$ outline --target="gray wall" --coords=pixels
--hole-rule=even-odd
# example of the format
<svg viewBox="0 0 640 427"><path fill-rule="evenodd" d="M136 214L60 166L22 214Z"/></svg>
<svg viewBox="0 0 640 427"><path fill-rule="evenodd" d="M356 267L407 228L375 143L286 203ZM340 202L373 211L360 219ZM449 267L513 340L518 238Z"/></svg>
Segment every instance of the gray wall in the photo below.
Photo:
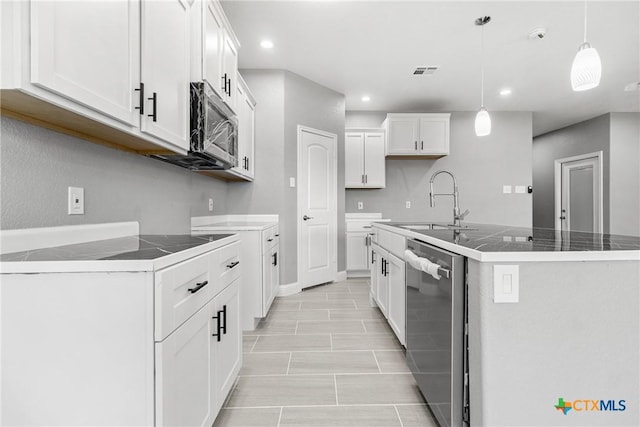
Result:
<svg viewBox="0 0 640 427"><path fill-rule="evenodd" d="M288 284L297 282L297 188L289 188L289 177L297 177L297 125L302 125L333 133L338 136L338 271L344 271L346 267L345 253L344 192L344 96L293 73L280 70L242 70L241 72L256 100L256 157L261 160L256 165L255 182L251 185L240 183L230 183L228 197L229 213L275 213L280 215L281 253L282 258L281 283Z"/></svg>
<svg viewBox="0 0 640 427"><path fill-rule="evenodd" d="M535 227L555 228L554 213L554 160L599 151L603 151L603 228L605 233L609 233L609 169L610 155L609 151L610 129L610 115L606 114L562 129L538 136L533 141L533 181L534 185L533 202L533 219Z"/></svg>
<svg viewBox="0 0 640 427"><path fill-rule="evenodd" d="M640 236L640 113L611 113L610 148L610 190L609 195L610 233Z"/></svg>
<svg viewBox="0 0 640 427"><path fill-rule="evenodd" d="M2 116L0 120L0 178L1 204L0 229L10 229L123 221L139 221L141 233L190 233L190 217L208 215L208 198L214 198L214 214L226 213L226 184L222 181L202 176L159 161L101 146ZM69 186L83 187L85 192L85 215L67 215L67 195Z"/></svg>
<svg viewBox="0 0 640 427"><path fill-rule="evenodd" d="M640 420L637 404L640 398L640 350L640 320L638 307L640 271L637 261L567 262L528 262L519 264L519 303L495 304L493 300L493 264L468 260L470 388L472 424L476 426L639 426ZM561 396L568 402L580 399L627 400L627 409L623 412L570 412L565 416L553 408Z"/></svg>
<svg viewBox="0 0 640 427"><path fill-rule="evenodd" d="M346 193L346 212L382 212L383 217L398 221L451 221L453 203L450 197L437 197L435 208L429 208L429 179L434 172L441 169L449 170L456 175L460 193L460 206L462 211L469 208L470 212L465 221L473 223L489 223L520 226L532 226L532 199L530 194L502 194L502 185L532 185L532 115L527 112L491 112L492 132L490 136L481 138L475 137L474 126L476 112L454 112L451 117L450 136L450 155L436 160L419 159L403 160L386 158L386 188L369 190L349 189ZM380 127L387 113L377 112L347 112L346 127ZM438 176L435 185L436 192L450 192L452 184L447 176ZM364 210L358 211L357 204L361 200L364 204ZM411 209L405 209L405 201L411 201Z"/></svg>

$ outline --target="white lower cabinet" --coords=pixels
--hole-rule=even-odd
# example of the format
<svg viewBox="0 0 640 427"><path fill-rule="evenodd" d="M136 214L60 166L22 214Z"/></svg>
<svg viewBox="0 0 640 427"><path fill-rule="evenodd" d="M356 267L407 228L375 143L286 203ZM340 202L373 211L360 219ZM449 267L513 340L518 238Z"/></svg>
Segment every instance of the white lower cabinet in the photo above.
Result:
<svg viewBox="0 0 640 427"><path fill-rule="evenodd" d="M139 261L91 261L80 268L74 265L68 272L64 261L57 262L50 272L1 274L0 319L2 323L2 350L0 386L0 424L15 426L51 425L78 425L211 426L238 374L241 364L240 291L241 275L240 242L238 236L228 236L210 250L190 249L168 255L152 267L139 267Z"/></svg>
<svg viewBox="0 0 640 427"><path fill-rule="evenodd" d="M371 296L381 310L401 344L406 347L406 302L405 263L400 257L406 243L405 237L374 228L378 241L371 246L372 253L371 276ZM390 247L384 248L381 244L386 244Z"/></svg>
<svg viewBox="0 0 640 427"><path fill-rule="evenodd" d="M240 306L239 281L237 280L220 293L213 301L215 313L211 316L214 322L214 335L211 340L213 369L213 380L215 403L215 414L219 411L231 389L238 374L242 363L242 337L240 319Z"/></svg>
<svg viewBox="0 0 640 427"><path fill-rule="evenodd" d="M347 237L346 241L347 247L347 271L352 271L367 270L369 266L367 249L368 247L367 243L369 235L369 232L347 232Z"/></svg>
<svg viewBox="0 0 640 427"><path fill-rule="evenodd" d="M214 363L213 351L215 338L211 336L215 333L215 319L211 320L215 301L211 301L162 342L156 344L156 426L210 426L215 418L216 395L212 383Z"/></svg>
<svg viewBox="0 0 640 427"><path fill-rule="evenodd" d="M406 299L405 276L405 262L392 254L388 254L387 261L387 268L388 290L389 294L388 299L388 313L387 318L389 324L402 345L406 347L406 334L405 329L406 321L405 317L406 313Z"/></svg>

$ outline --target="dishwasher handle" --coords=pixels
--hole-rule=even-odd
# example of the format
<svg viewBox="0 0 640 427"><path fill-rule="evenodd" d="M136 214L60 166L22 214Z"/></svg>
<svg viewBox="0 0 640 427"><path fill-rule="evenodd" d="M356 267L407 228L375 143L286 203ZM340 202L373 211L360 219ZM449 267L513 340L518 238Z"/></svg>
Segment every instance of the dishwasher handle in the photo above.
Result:
<svg viewBox="0 0 640 427"><path fill-rule="evenodd" d="M422 271L429 274L433 277L438 280L443 276L449 279L451 276L451 270L445 268L436 263L433 262L426 258L422 258L417 255L411 250L407 249L404 253L404 260L412 267L417 270Z"/></svg>

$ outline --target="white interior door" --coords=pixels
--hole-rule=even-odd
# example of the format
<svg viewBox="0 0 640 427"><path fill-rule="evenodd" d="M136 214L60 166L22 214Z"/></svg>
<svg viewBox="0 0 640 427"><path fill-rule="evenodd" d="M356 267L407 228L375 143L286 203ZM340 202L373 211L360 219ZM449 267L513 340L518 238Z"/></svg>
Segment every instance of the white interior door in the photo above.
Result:
<svg viewBox="0 0 640 427"><path fill-rule="evenodd" d="M298 125L298 283L303 288L335 280L337 272L337 174L336 157L337 135L331 134Z"/></svg>
<svg viewBox="0 0 640 427"><path fill-rule="evenodd" d="M599 152L580 156L556 160L556 228L565 231L580 231L596 233L602 233L602 208L602 156Z"/></svg>

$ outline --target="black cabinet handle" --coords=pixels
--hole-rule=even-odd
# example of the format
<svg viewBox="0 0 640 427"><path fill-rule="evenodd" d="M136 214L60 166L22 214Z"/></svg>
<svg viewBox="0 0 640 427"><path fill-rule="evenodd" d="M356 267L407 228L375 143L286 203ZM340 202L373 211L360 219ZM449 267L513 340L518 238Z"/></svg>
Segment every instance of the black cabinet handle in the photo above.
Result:
<svg viewBox="0 0 640 427"><path fill-rule="evenodd" d="M223 82L223 86L222 88L226 95L227 91L227 76L226 72L222 78Z"/></svg>
<svg viewBox="0 0 640 427"><path fill-rule="evenodd" d="M267 238L267 242L269 242L273 241L273 238L269 238L268 240Z"/></svg>
<svg viewBox="0 0 640 427"><path fill-rule="evenodd" d="M279 237L281 235L279 234L275 234L275 237Z"/></svg>
<svg viewBox="0 0 640 427"><path fill-rule="evenodd" d="M231 263L226 265L227 269L231 269L235 267L239 264L239 261L235 261Z"/></svg>
<svg viewBox="0 0 640 427"><path fill-rule="evenodd" d="M249 170L250 168L250 158L247 157L246 159L247 167L246 169Z"/></svg>
<svg viewBox="0 0 640 427"><path fill-rule="evenodd" d="M204 281L200 283L197 283L195 287L193 288L188 289L188 292L192 293L192 294L197 292L201 289L208 284L208 281Z"/></svg>
<svg viewBox="0 0 640 427"><path fill-rule="evenodd" d="M414 148L417 152L417 141L418 140L414 141Z"/></svg>
<svg viewBox="0 0 640 427"><path fill-rule="evenodd" d="M216 329L216 333L211 336L217 337L217 341L220 342L221 340L221 324L220 319L221 321L221 314L224 311L220 310L218 312L217 310L217 315L212 317L212 319L216 319L216 324L217 322Z"/></svg>
<svg viewBox="0 0 640 427"><path fill-rule="evenodd" d="M227 317L227 306L225 305L223 305L223 310L221 310L222 316L222 325L220 329L222 330L222 333L226 335Z"/></svg>
<svg viewBox="0 0 640 427"><path fill-rule="evenodd" d="M230 77L228 80L228 84L227 93L230 98L232 96L231 91L232 85L232 81Z"/></svg>
<svg viewBox="0 0 640 427"><path fill-rule="evenodd" d="M424 150L424 141L421 141L421 150Z"/></svg>
<svg viewBox="0 0 640 427"><path fill-rule="evenodd" d="M389 274L388 266L389 264L387 260L386 259L384 260L385 264L385 276L388 276Z"/></svg>
<svg viewBox="0 0 640 427"><path fill-rule="evenodd" d="M153 121L156 122L157 120L157 93L155 92L153 92L153 94L151 98L147 98L152 101L153 101L152 108L152 114L149 114L148 117L152 117Z"/></svg>
<svg viewBox="0 0 640 427"><path fill-rule="evenodd" d="M384 269L384 258L381 258L381 273L384 277L385 274Z"/></svg>
<svg viewBox="0 0 640 427"><path fill-rule="evenodd" d="M134 107L134 109L138 109L140 113L140 115L144 115L144 104L145 100L144 95L144 83L140 82L140 87L134 90L139 92L139 105L138 107Z"/></svg>
<svg viewBox="0 0 640 427"><path fill-rule="evenodd" d="M375 252L373 251L371 251L371 264L374 264L375 262Z"/></svg>
<svg viewBox="0 0 640 427"><path fill-rule="evenodd" d="M272 255L273 260L272 264L273 266L277 266L277 254L278 256L277 252Z"/></svg>

